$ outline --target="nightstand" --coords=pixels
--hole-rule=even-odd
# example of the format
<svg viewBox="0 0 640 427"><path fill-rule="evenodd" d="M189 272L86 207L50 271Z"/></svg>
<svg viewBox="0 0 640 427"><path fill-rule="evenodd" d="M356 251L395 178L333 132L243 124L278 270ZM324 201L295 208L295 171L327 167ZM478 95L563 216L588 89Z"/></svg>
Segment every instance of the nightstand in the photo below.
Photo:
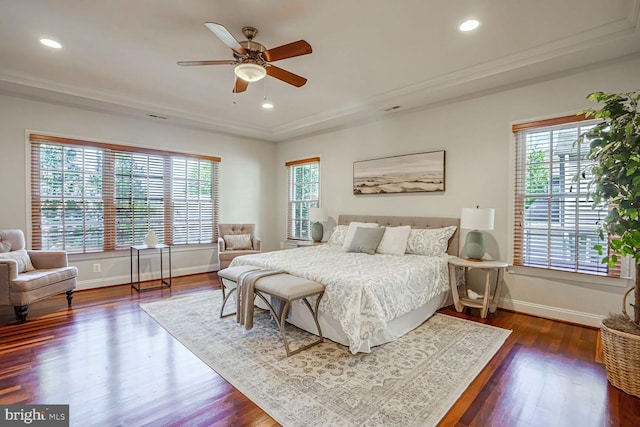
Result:
<svg viewBox="0 0 640 427"><path fill-rule="evenodd" d="M481 318L486 318L489 312L495 313L502 290L504 279L504 273L509 264L499 261L472 261L456 257L449 258L449 266L450 282L452 294L456 311L461 312L465 306L481 309ZM473 269L482 270L485 275L485 282L484 295L480 298L474 299L469 296L469 290L467 286L468 280L468 272ZM462 268L465 280L463 295L459 295L456 280L456 270ZM492 282L494 290L493 295L491 295ZM495 282L491 279L495 276Z"/></svg>

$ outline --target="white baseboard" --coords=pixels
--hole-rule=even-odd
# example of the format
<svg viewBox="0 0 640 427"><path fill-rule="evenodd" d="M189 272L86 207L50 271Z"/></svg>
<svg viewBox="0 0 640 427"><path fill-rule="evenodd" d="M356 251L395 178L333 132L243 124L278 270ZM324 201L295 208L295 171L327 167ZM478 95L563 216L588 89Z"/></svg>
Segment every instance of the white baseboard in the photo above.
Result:
<svg viewBox="0 0 640 427"><path fill-rule="evenodd" d="M542 305L524 301L506 299L502 298L500 302L499 306L506 309L550 319L560 320L573 323L596 327L599 327L600 322L603 317L595 314L577 311L557 307Z"/></svg>
<svg viewBox="0 0 640 427"><path fill-rule="evenodd" d="M545 318L560 320L580 324L596 327L599 327L602 316L596 315L591 313L583 312L556 307L532 303L531 302L502 298L499 305L502 308ZM124 284L130 283L130 274L115 276L86 280L79 280L77 284L77 290L98 288L108 286ZM203 265L184 268L174 268L172 272L173 277L209 272L218 270L219 266ZM141 280L148 280L159 279L159 274L154 274L152 278L150 274L142 274Z"/></svg>
<svg viewBox="0 0 640 427"><path fill-rule="evenodd" d="M131 282L130 274L115 276L103 277L95 279L83 280L78 280L76 290L92 289L97 288L116 285L127 284ZM172 268L172 276L175 277L209 272L218 270L220 266L207 264L208 265L185 267L187 268ZM141 281L160 279L159 271L157 274L141 274Z"/></svg>

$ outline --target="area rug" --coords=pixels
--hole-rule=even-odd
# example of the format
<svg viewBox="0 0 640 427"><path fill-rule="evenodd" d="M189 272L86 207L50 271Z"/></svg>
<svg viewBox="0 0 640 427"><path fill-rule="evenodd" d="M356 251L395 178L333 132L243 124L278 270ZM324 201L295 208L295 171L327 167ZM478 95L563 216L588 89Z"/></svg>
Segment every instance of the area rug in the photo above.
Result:
<svg viewBox="0 0 640 427"><path fill-rule="evenodd" d="M405 426L410 425L435 426L503 344L510 331L437 313L421 326L396 341L374 348L371 353L352 355L346 347L327 340L323 343L287 358L278 328L267 311L256 311L253 330L245 331L235 321L235 316L218 319L222 295L220 291L175 298L140 305L152 318L213 369L283 426ZM293 350L313 336L288 325L286 333L292 337L290 345Z"/></svg>

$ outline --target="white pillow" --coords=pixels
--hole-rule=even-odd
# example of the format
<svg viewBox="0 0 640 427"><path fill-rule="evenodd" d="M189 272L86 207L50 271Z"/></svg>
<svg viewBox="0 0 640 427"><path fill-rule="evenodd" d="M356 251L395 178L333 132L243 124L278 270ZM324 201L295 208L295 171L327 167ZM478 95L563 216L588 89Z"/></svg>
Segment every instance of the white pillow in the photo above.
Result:
<svg viewBox="0 0 640 427"><path fill-rule="evenodd" d="M369 223L355 222L351 222L348 227L348 228L343 245L343 249L347 250L350 246L355 234L358 227L369 228L376 228L380 226L376 223Z"/></svg>
<svg viewBox="0 0 640 427"><path fill-rule="evenodd" d="M237 234L233 235L224 235L223 237L227 250L248 250L253 249L251 238L251 234Z"/></svg>
<svg viewBox="0 0 640 427"><path fill-rule="evenodd" d="M35 270L35 269L26 250L22 249L3 253L0 253L0 259L11 259L16 261L18 265L18 272L21 273Z"/></svg>
<svg viewBox="0 0 640 427"><path fill-rule="evenodd" d="M377 248L376 252L382 254L397 255L402 256L405 252L411 228L411 226L399 226L397 227L386 227L382 238Z"/></svg>
<svg viewBox="0 0 640 427"><path fill-rule="evenodd" d="M456 230L457 226L450 226L448 227L433 229L411 229L409 235L407 243L406 252L410 254L413 254L429 256L442 256L446 254L449 238L453 235Z"/></svg>
<svg viewBox="0 0 640 427"><path fill-rule="evenodd" d="M348 227L347 225L336 225L333 230L327 242L328 245L334 246L338 246L342 247L343 246Z"/></svg>

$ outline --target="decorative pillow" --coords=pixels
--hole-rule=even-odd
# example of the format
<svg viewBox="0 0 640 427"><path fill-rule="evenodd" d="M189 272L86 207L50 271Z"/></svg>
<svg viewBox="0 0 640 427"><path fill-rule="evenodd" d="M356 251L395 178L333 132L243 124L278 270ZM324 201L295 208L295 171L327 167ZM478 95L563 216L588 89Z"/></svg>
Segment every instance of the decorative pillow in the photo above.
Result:
<svg viewBox="0 0 640 427"><path fill-rule="evenodd" d="M18 272L21 273L35 270L35 269L25 248L20 250L12 251L10 252L0 253L0 259L11 259L16 261L18 265Z"/></svg>
<svg viewBox="0 0 640 427"><path fill-rule="evenodd" d="M405 254L407 243L411 229L411 226L400 226L396 227L385 227L383 236L377 248L376 252L383 254L396 255L401 256Z"/></svg>
<svg viewBox="0 0 640 427"><path fill-rule="evenodd" d="M351 222L348 227L348 229L344 241L343 245L343 249L348 249L355 235L357 227L368 228L377 228L380 226L376 223L369 223L355 222Z"/></svg>
<svg viewBox="0 0 640 427"><path fill-rule="evenodd" d="M384 228L357 227L355 234L346 252L359 252L374 255L384 233Z"/></svg>
<svg viewBox="0 0 640 427"><path fill-rule="evenodd" d="M224 235L223 237L227 250L249 250L253 249L251 238L251 234L236 234L232 235Z"/></svg>
<svg viewBox="0 0 640 427"><path fill-rule="evenodd" d="M336 225L333 230L327 242L328 245L337 246L343 246L348 227L347 225Z"/></svg>
<svg viewBox="0 0 640 427"><path fill-rule="evenodd" d="M451 226L447 227L434 229L411 229L409 235L406 249L406 253L413 254L431 256L442 256L446 254L449 238L453 235L456 230L457 226Z"/></svg>

